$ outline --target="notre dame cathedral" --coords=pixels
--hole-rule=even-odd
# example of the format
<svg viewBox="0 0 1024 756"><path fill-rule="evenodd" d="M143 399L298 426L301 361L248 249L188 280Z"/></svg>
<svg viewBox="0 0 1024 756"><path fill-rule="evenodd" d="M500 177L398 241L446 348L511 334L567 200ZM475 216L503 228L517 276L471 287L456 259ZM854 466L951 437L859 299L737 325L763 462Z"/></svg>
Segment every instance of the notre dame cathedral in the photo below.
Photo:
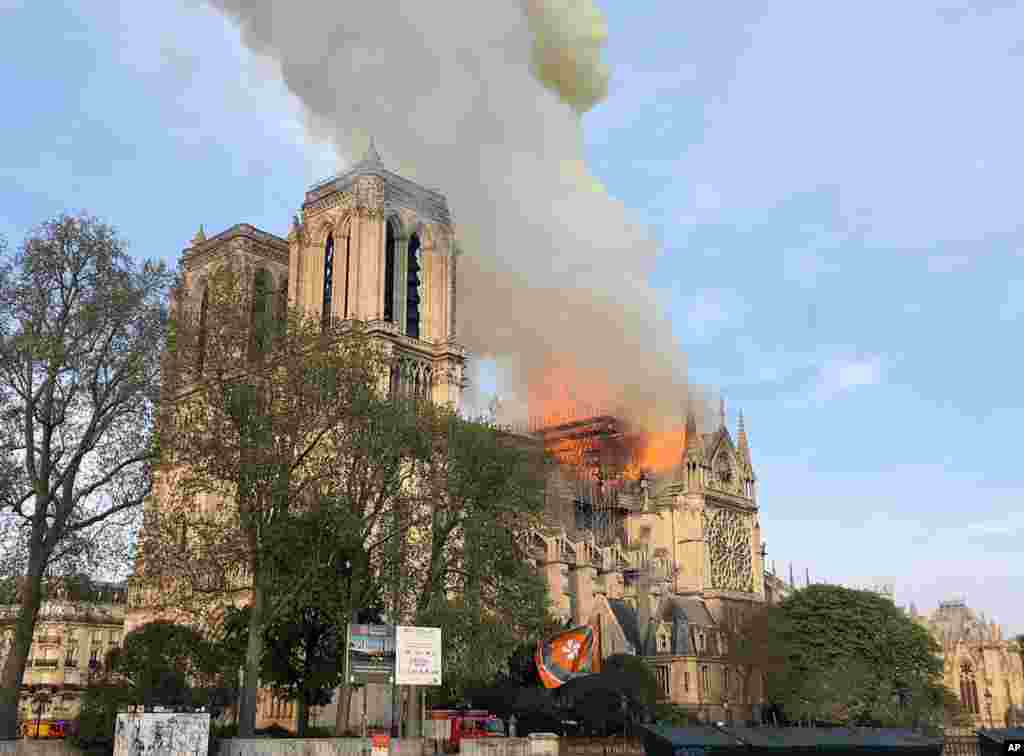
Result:
<svg viewBox="0 0 1024 756"><path fill-rule="evenodd" d="M786 587L764 571L754 470L742 417L734 439L723 414L715 427L699 429L694 415L688 417L683 454L672 470L627 477L629 433L616 417L599 417L526 433L521 441L554 450L566 441L584 440L589 452L612 457L599 466L563 466L553 473L548 488L549 527L530 536L529 557L547 579L554 611L566 624L591 624L599 628L603 655L624 652L645 656L656 669L661 698L689 707L705 719L750 719L763 682L750 670L729 667L726 627L748 607L778 597ZM207 239L201 229L181 257L185 301L177 304L203 310L206 278L221 261L234 260L252 281L254 294L280 313L290 304L313 317L363 321L395 358L391 385L441 403L459 403L467 354L456 342L457 249L447 201L441 194L387 171L372 144L366 156L347 172L311 187L286 239L241 223ZM263 693L258 714L259 725L291 723L291 708ZM125 633L153 618L140 590L130 589Z"/></svg>
<svg viewBox="0 0 1024 756"><path fill-rule="evenodd" d="M553 474L548 487L549 529L532 534L530 557L546 578L556 614L567 625L589 624L597 628L603 656L624 652L643 656L655 669L661 699L687 707L696 716L707 721L755 719L764 684L759 671L729 664L730 631L751 608L766 601L779 601L791 588L765 571L754 476L746 431L741 416L735 439L728 429L723 408L716 426L701 433L693 413L687 419L683 452L675 466L658 474L650 470L629 476L631 433L625 422L613 417L597 417L540 430L537 439L557 455L566 445L586 447L588 461L581 465L562 465Z"/></svg>

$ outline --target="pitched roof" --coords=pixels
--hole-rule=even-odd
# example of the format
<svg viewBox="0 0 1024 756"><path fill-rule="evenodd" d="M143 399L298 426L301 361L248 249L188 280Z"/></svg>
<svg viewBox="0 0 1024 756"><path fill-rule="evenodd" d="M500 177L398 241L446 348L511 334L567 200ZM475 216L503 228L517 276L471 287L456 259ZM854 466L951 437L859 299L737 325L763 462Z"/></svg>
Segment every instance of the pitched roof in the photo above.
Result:
<svg viewBox="0 0 1024 756"><path fill-rule="evenodd" d="M370 148L361 160L342 173L313 185L306 193L305 206L334 193L350 190L359 176L375 176L384 180L384 198L385 210L389 210L404 207L415 211L420 218L446 225L452 223L446 198L439 191L425 187L386 169L375 146L371 141Z"/></svg>
<svg viewBox="0 0 1024 756"><path fill-rule="evenodd" d="M665 621L671 621L674 613L680 609L684 611L690 624L701 626L713 626L717 624L712 617L702 599L695 597L686 597L670 596L663 604L661 615Z"/></svg>
<svg viewBox="0 0 1024 756"><path fill-rule="evenodd" d="M625 636L628 643L632 645L635 653L640 653L642 649L639 628L639 619L637 611L622 599L608 599L608 604Z"/></svg>

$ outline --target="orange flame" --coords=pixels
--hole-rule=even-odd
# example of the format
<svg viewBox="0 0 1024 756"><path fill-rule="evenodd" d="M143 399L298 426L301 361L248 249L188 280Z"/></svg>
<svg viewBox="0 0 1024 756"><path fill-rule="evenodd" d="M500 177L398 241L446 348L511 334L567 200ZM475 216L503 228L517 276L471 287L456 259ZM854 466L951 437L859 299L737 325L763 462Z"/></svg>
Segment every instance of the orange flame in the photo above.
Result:
<svg viewBox="0 0 1024 756"><path fill-rule="evenodd" d="M616 393L610 385L593 375L581 371L569 361L560 359L527 378L529 409L531 417L544 426L553 426L600 415L609 412L613 406Z"/></svg>
<svg viewBox="0 0 1024 756"><path fill-rule="evenodd" d="M620 415L617 408L619 392L597 375L580 370L570 361L560 358L545 369L530 376L527 382L529 393L529 410L535 426L549 427L606 415ZM667 431L653 431L642 428L629 428L621 442L627 448L628 458L620 473L623 478L636 481L642 473L664 474L680 464L685 444L685 427L680 425ZM600 456L602 442L597 440L573 441L561 439L552 441L549 448L563 464L576 465L594 464L595 456Z"/></svg>

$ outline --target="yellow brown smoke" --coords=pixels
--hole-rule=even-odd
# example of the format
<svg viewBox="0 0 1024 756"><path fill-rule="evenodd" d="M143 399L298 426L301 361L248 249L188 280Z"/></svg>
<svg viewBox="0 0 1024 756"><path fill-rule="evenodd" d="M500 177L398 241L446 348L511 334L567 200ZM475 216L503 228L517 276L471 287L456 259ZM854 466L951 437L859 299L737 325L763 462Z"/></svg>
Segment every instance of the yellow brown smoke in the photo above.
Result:
<svg viewBox="0 0 1024 756"><path fill-rule="evenodd" d="M601 59L602 49L607 39L607 26L602 14L590 0L525 0L524 5L529 27L534 36L531 55L533 71L537 79L580 113L585 112L606 97L608 89L609 70Z"/></svg>
<svg viewBox="0 0 1024 756"><path fill-rule="evenodd" d="M457 338L477 357L497 359L507 422L523 421L543 410L528 407L545 372L564 367L604 387L599 400L614 404L645 427L675 428L691 393L683 354L673 334L660 297L650 283L659 249L646 228L587 170L581 115L607 93L608 72L600 57L607 34L605 22L591 0L376 0L367 4L334 0L209 0L238 26L245 46L278 62L283 80L305 107L310 139L327 138L349 159L360 158L372 134L386 166L427 187L439 187L449 200L459 237Z"/></svg>

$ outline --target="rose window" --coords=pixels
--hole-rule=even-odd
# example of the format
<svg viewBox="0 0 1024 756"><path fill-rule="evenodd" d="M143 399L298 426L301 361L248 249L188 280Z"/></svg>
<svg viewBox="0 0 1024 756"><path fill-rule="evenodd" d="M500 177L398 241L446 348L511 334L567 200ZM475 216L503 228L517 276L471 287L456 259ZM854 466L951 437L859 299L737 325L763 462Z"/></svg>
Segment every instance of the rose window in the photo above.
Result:
<svg viewBox="0 0 1024 756"><path fill-rule="evenodd" d="M707 546L709 587L717 589L745 592L753 592L753 580L751 534L749 517L729 509L710 509L704 511L704 530Z"/></svg>

